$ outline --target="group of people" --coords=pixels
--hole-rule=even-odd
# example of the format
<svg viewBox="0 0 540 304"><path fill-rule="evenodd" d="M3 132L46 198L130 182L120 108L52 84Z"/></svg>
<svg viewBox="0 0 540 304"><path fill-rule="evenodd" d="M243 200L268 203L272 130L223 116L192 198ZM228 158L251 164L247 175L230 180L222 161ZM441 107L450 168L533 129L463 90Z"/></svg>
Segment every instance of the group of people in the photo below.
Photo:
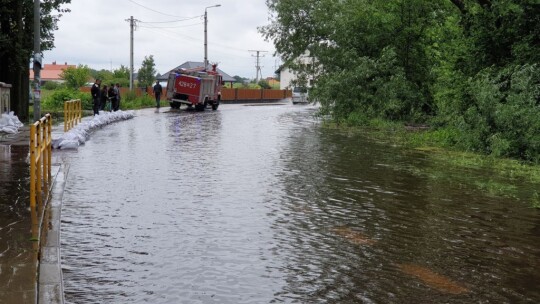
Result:
<svg viewBox="0 0 540 304"><path fill-rule="evenodd" d="M93 109L94 115L99 115L99 110L105 110L106 106L109 105L109 111L118 111L119 109L121 97L120 92L120 87L119 83L113 84L111 83L109 88L106 84L101 89L101 79L96 79L96 80L91 89L91 93L93 101Z"/></svg>

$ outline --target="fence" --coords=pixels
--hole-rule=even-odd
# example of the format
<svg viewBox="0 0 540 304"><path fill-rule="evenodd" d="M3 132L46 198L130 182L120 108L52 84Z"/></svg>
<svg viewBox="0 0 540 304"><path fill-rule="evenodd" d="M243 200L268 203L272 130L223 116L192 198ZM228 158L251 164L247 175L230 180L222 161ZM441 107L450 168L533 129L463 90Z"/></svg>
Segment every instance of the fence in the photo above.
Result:
<svg viewBox="0 0 540 304"><path fill-rule="evenodd" d="M36 211L36 201L41 207L43 202L43 196L48 197L48 191L51 180L51 168L52 142L51 138L52 126L52 119L50 114L46 114L43 118L31 125L30 132L30 205L32 213Z"/></svg>
<svg viewBox="0 0 540 304"><path fill-rule="evenodd" d="M76 99L78 100L74 100L66 101L64 104L64 132L68 131L80 122L81 122L82 116L82 104L80 99Z"/></svg>
<svg viewBox="0 0 540 304"><path fill-rule="evenodd" d="M221 92L222 94L222 101L262 101L279 100L287 98L291 96L290 90L259 89L223 88Z"/></svg>

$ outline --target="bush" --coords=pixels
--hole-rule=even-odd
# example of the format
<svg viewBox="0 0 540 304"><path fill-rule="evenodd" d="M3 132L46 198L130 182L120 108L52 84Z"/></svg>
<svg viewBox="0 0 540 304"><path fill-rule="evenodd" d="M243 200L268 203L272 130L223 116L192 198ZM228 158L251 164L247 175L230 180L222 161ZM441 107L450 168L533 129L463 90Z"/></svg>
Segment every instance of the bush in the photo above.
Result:
<svg viewBox="0 0 540 304"><path fill-rule="evenodd" d="M317 86L309 92L313 98L321 101L322 111L332 115L338 121L345 119L361 122L365 119L361 117L349 117L351 113L360 113L370 119L375 118L419 122L424 120L423 108L426 99L415 84L407 79L403 68L399 64L394 48L385 48L377 58L367 57L355 57L352 53L348 54L347 61L352 68L345 70L337 70L331 73L324 74L317 79Z"/></svg>
<svg viewBox="0 0 540 304"><path fill-rule="evenodd" d="M540 159L540 66L536 63L509 67L497 70L490 68L481 71L475 78L469 81L470 102L462 115L461 121L454 121L456 127L460 129L465 137L466 144L473 150L480 151L501 157L514 157L538 163Z"/></svg>
<svg viewBox="0 0 540 304"><path fill-rule="evenodd" d="M259 79L258 85L263 89L270 89L272 88L266 80L262 79L260 81Z"/></svg>
<svg viewBox="0 0 540 304"><path fill-rule="evenodd" d="M55 90L63 86L63 84L56 82L52 81L48 81L44 83L44 85L40 88L47 90Z"/></svg>
<svg viewBox="0 0 540 304"><path fill-rule="evenodd" d="M80 91L68 88L62 88L54 91L48 96L43 99L42 106L43 110L54 111L62 111L64 107L64 102L70 100L77 99L81 99L83 109L88 110L92 110L92 99L89 93L80 92Z"/></svg>
<svg viewBox="0 0 540 304"><path fill-rule="evenodd" d="M127 94L123 94L126 96L129 95L129 98L122 98L120 106L120 108L125 110L128 109L137 109L156 106L155 105L155 99L151 96L148 95L132 98L135 93L131 92Z"/></svg>

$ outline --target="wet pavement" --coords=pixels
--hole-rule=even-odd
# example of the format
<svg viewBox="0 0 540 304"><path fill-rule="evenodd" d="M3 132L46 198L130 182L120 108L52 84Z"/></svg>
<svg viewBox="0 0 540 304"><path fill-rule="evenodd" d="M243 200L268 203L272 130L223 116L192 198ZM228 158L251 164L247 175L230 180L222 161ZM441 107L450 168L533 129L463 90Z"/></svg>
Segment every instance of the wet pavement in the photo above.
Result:
<svg viewBox="0 0 540 304"><path fill-rule="evenodd" d="M29 146L29 125L20 128L18 134L0 134L0 303L35 303L37 297L38 244L36 237L36 232L31 230L37 225L37 218L30 217L29 198L29 164L28 160ZM54 125L53 130L53 137L62 133L63 125ZM57 171L58 161L53 157L53 176Z"/></svg>
<svg viewBox="0 0 540 304"><path fill-rule="evenodd" d="M65 190L62 214L62 257L66 302L73 303L426 303L503 302L536 303L540 300L540 212L519 199L499 197L478 189L473 181L489 180L493 172L440 166L432 161L426 152L409 150L368 139L359 134L322 128L314 116L317 108L291 105L250 107L224 104L218 111L194 112L161 110L160 114L150 110L138 111L134 119L108 126L95 132L87 143L77 151L61 152L70 170ZM516 186L518 193L530 192L535 186L522 183Z"/></svg>

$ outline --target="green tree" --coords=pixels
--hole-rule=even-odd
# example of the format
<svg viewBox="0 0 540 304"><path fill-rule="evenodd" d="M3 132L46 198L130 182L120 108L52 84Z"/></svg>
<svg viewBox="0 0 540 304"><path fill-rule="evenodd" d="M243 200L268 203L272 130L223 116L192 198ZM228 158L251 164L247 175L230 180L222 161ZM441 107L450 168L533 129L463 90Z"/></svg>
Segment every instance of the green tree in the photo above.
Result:
<svg viewBox="0 0 540 304"><path fill-rule="evenodd" d="M147 87L152 85L155 79L156 71L154 67L155 67L154 58L153 60L153 55L149 55L148 58L146 55L142 63L141 67L138 71L138 78L139 86L142 87Z"/></svg>
<svg viewBox="0 0 540 304"><path fill-rule="evenodd" d="M116 79L120 78L124 78L128 80L129 80L130 76L130 72L128 68L122 65L121 65L119 69L113 70L113 78L117 78Z"/></svg>
<svg viewBox="0 0 540 304"><path fill-rule="evenodd" d="M540 81L538 77L540 60L540 7L538 0L405 0L395 1L373 0L295 0L266 0L271 16L270 24L259 29L267 40L271 40L287 66L297 73L299 84L316 76L309 95L321 103L321 111L328 114L338 123L365 124L374 119L415 122L429 122L436 128L449 128L454 137L447 140L464 149L540 162L540 140L536 134L540 134ZM299 60L302 55L313 59L311 65Z"/></svg>
<svg viewBox="0 0 540 304"><path fill-rule="evenodd" d="M60 77L65 81L67 88L78 89L83 86L89 81L90 77L90 70L88 66L84 65L79 65L77 68L69 67L62 71Z"/></svg>
<svg viewBox="0 0 540 304"><path fill-rule="evenodd" d="M439 11L445 11L452 3L415 0L391 1L369 1L349 0L341 1L323 0L314 2L305 0L297 1L268 0L267 3L275 18L271 24L260 29L267 39L273 40L277 50L290 68L297 72L299 81L307 82L313 75L317 75L312 96L321 102L323 110L333 114L336 120L346 120L349 115L356 112L367 113L372 117L376 117L405 120L422 120L433 111L432 100L429 87L433 80L430 72L431 62L424 49L431 43L427 29L437 24ZM312 64L307 64L297 60L302 54L311 58ZM378 81L384 86L379 88Z"/></svg>
<svg viewBox="0 0 540 304"><path fill-rule="evenodd" d="M269 84L265 79L261 79L257 84L263 89L270 89L272 88Z"/></svg>
<svg viewBox="0 0 540 304"><path fill-rule="evenodd" d="M11 95L11 107L22 120L28 119L29 80L28 76L29 70L28 64L33 52L33 0L0 0L0 81L12 84ZM54 36L53 32L57 29L57 23L62 14L70 11L62 6L71 2L70 0L41 0L41 50L51 50L54 46Z"/></svg>
<svg viewBox="0 0 540 304"><path fill-rule="evenodd" d="M101 69L103 70L95 71L91 72L91 75L96 79L101 79L104 84L106 84L110 82L113 78L113 73L110 71L105 69Z"/></svg>

